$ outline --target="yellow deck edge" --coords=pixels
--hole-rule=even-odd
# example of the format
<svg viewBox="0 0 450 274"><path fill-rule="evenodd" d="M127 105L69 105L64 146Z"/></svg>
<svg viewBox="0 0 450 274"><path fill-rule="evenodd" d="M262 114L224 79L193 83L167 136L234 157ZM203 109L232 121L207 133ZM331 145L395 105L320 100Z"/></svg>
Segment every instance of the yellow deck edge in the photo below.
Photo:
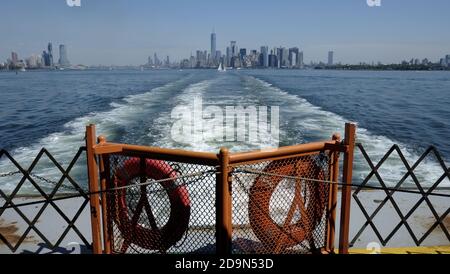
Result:
<svg viewBox="0 0 450 274"><path fill-rule="evenodd" d="M450 254L450 246L423 246L421 247L409 247L387 248L381 248L379 253L374 253L374 251L373 250L361 249L353 248L349 249L349 253L352 254ZM336 252L338 252L337 249Z"/></svg>

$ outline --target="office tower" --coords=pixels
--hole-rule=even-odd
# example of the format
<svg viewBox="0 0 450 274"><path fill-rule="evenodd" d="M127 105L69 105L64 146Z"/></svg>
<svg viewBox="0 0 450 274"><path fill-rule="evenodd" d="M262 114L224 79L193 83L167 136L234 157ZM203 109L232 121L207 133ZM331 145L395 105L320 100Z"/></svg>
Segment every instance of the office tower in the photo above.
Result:
<svg viewBox="0 0 450 274"><path fill-rule="evenodd" d="M290 62L289 67L293 68L294 67L296 66L297 62L297 54L294 52L293 52L290 57Z"/></svg>
<svg viewBox="0 0 450 274"><path fill-rule="evenodd" d="M276 55L274 50L272 50L270 56L269 54L268 66L274 68L278 67L278 62L279 64L278 60L277 55Z"/></svg>
<svg viewBox="0 0 450 274"><path fill-rule="evenodd" d="M231 63L232 51L230 47L227 47L226 50L226 66L228 66L229 67Z"/></svg>
<svg viewBox="0 0 450 274"><path fill-rule="evenodd" d="M282 48L282 58L281 63L283 67L285 67L289 66L289 52L287 48Z"/></svg>
<svg viewBox="0 0 450 274"><path fill-rule="evenodd" d="M160 62L158 58L156 53L154 53L154 60L153 58L154 64L155 66L159 66L160 64Z"/></svg>
<svg viewBox="0 0 450 274"><path fill-rule="evenodd" d="M231 41L230 44L231 52L231 56L233 57L238 55L236 43L236 41Z"/></svg>
<svg viewBox="0 0 450 274"><path fill-rule="evenodd" d="M245 48L241 48L239 51L239 57L241 61L243 61L245 57L247 54L246 55L246 50Z"/></svg>
<svg viewBox="0 0 450 274"><path fill-rule="evenodd" d="M168 67L170 66L170 61L169 56L166 56L165 66Z"/></svg>
<svg viewBox="0 0 450 274"><path fill-rule="evenodd" d="M214 59L216 60L216 64L221 62L220 61L220 60L222 56L222 54L220 50L216 50Z"/></svg>
<svg viewBox="0 0 450 274"><path fill-rule="evenodd" d="M445 59L446 61L447 66L450 66L450 55L446 55Z"/></svg>
<svg viewBox="0 0 450 274"><path fill-rule="evenodd" d="M32 55L28 58L25 61L27 69L28 68L34 68L38 67L39 59L40 61L40 56L34 54Z"/></svg>
<svg viewBox="0 0 450 274"><path fill-rule="evenodd" d="M48 44L47 50L48 48L48 60L49 62L48 66L53 67L54 64L53 57L52 43L50 41Z"/></svg>
<svg viewBox="0 0 450 274"><path fill-rule="evenodd" d="M333 64L333 57L334 53L333 51L329 51L328 54L328 66L332 66Z"/></svg>
<svg viewBox="0 0 450 274"><path fill-rule="evenodd" d="M44 66L48 67L49 65L50 67L50 62L48 53L44 50L42 54L42 57Z"/></svg>
<svg viewBox="0 0 450 274"><path fill-rule="evenodd" d="M63 44L62 43L59 47L59 55L60 57L58 62L61 67L66 67L70 66L70 63L67 56L67 49L65 45Z"/></svg>
<svg viewBox="0 0 450 274"><path fill-rule="evenodd" d="M294 48L289 48L289 62L291 67L293 67L297 66L297 62L293 62L292 58L295 53L296 59L297 61L299 54L299 49L296 47L292 47Z"/></svg>
<svg viewBox="0 0 450 274"><path fill-rule="evenodd" d="M11 61L13 64L17 64L19 62L18 55L16 52L12 52L11 55Z"/></svg>
<svg viewBox="0 0 450 274"><path fill-rule="evenodd" d="M215 64L217 59L216 58L216 34L213 29L213 32L211 34L211 47L210 56L213 64Z"/></svg>
<svg viewBox="0 0 450 274"><path fill-rule="evenodd" d="M297 60L298 64L299 69L300 68L303 68L304 64L304 55L302 50L301 52L299 52Z"/></svg>
<svg viewBox="0 0 450 274"><path fill-rule="evenodd" d="M261 65L264 67L268 67L269 65L269 61L268 46L262 46L261 49L262 60Z"/></svg>
<svg viewBox="0 0 450 274"><path fill-rule="evenodd" d="M154 65L153 64L153 61L150 55L148 58L148 60L147 65L150 66Z"/></svg>

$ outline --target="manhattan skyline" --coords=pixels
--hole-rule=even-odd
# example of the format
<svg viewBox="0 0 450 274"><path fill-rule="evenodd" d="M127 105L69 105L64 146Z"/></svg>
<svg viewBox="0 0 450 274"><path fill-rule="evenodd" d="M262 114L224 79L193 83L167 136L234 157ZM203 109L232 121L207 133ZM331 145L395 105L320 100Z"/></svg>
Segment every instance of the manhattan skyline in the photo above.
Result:
<svg viewBox="0 0 450 274"><path fill-rule="evenodd" d="M70 60L72 64L141 65L146 57L156 52L162 57L168 55L175 61L179 61L199 49L210 51L211 47L209 34L215 29L217 50L224 51L231 41L238 41L241 48L258 49L261 45L276 46L299 46L305 53L305 62L327 62L327 51L339 52L334 58L334 62L350 63L369 62L397 63L404 59L414 57L438 60L450 51L450 39L444 27L450 25L449 1L382 1L382 7L369 8L365 0L337 1L281 1L275 5L268 1L229 1L225 3L206 1L123 1L81 1L82 7L68 7L65 0L52 0L32 1L21 0L2 3L2 10L10 11L0 17L0 61L10 57L12 50L22 57L38 54L47 41L70 45ZM20 21L13 14L21 14Z"/></svg>

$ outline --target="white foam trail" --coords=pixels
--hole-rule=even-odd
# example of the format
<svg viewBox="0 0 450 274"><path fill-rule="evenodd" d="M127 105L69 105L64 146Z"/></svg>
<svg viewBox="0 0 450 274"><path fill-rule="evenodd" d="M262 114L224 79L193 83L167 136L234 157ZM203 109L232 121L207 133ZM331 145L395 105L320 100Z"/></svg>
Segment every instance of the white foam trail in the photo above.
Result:
<svg viewBox="0 0 450 274"><path fill-rule="evenodd" d="M345 122L349 121L341 116L332 112L324 110L317 106L313 105L303 98L289 93L265 81L254 77L250 77L259 87L258 91L268 97L285 102L283 106L280 106L281 118L283 121L283 113L296 121L296 125L301 135L296 142L304 142L303 136L307 135L320 139L330 139L332 132L339 132L343 136ZM357 127L357 142L361 142L375 165L395 143L399 146L410 166L414 164L420 156L406 145L381 135L377 135L362 127ZM407 171L403 164L395 154L379 168L379 172L385 183L390 186L395 185L403 176ZM427 159L417 168L415 173L422 186L431 186L444 172L438 163L431 159ZM354 178L357 182L361 182L368 174L368 165L360 153L358 149L355 149L355 167ZM449 186L450 182L448 179L439 186ZM410 176L404 183L413 183ZM370 182L378 184L374 176ZM281 134L279 139L284 140Z"/></svg>
<svg viewBox="0 0 450 274"><path fill-rule="evenodd" d="M26 169L37 155L41 148L46 148L62 166L67 167L80 146L84 146L84 137L86 124L96 124L97 134L102 134L106 136L116 136L115 132L119 129L129 125L136 117L141 116L155 106L159 104L160 100L176 87L183 84L192 77L187 77L153 89L151 91L140 94L130 95L124 98L122 102L114 102L110 104L112 110L101 112L93 112L85 116L76 119L64 124L64 131L56 132L49 135L41 139L31 146L18 148L12 151L12 155L19 164ZM62 175L53 165L46 163L44 156L42 160L44 163L34 170L36 174L52 180L57 181ZM13 178L6 177L0 179L1 190L8 192L13 189L17 184L18 180L18 175ZM0 164L0 173L6 173L12 170L17 170L11 166L7 160L2 157ZM79 164L78 169L72 171L72 174L78 174L83 180L85 175L85 166ZM23 193L35 192L33 187L29 184L25 184L23 188ZM85 159L82 155L80 163Z"/></svg>

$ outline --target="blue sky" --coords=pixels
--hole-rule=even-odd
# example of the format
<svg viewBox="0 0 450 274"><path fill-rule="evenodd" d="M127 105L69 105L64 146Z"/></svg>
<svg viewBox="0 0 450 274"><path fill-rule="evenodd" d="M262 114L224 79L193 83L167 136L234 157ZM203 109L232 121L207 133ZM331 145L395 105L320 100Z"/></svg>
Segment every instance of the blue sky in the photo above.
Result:
<svg viewBox="0 0 450 274"><path fill-rule="evenodd" d="M259 49L261 45L290 47L298 45L304 52L306 61L325 61L329 50L335 50L335 60L350 63L379 61L386 62L396 62L414 57L437 60L446 54L450 54L450 36L448 30L450 23L450 0L381 0L381 7L370 8L364 0L297 0L257 1L227 0L223 1L203 0L81 0L81 7L68 7L65 0L2 0L0 4L0 62L6 60L14 49L22 59L34 53L41 53L49 41L53 42L55 50L60 43L67 44L69 57L72 63L90 64L143 64L148 56L156 52L161 56L170 55L173 60L187 57L197 49L209 50L209 36L212 28L216 28L218 49L223 51L231 40L236 40L239 48Z"/></svg>

